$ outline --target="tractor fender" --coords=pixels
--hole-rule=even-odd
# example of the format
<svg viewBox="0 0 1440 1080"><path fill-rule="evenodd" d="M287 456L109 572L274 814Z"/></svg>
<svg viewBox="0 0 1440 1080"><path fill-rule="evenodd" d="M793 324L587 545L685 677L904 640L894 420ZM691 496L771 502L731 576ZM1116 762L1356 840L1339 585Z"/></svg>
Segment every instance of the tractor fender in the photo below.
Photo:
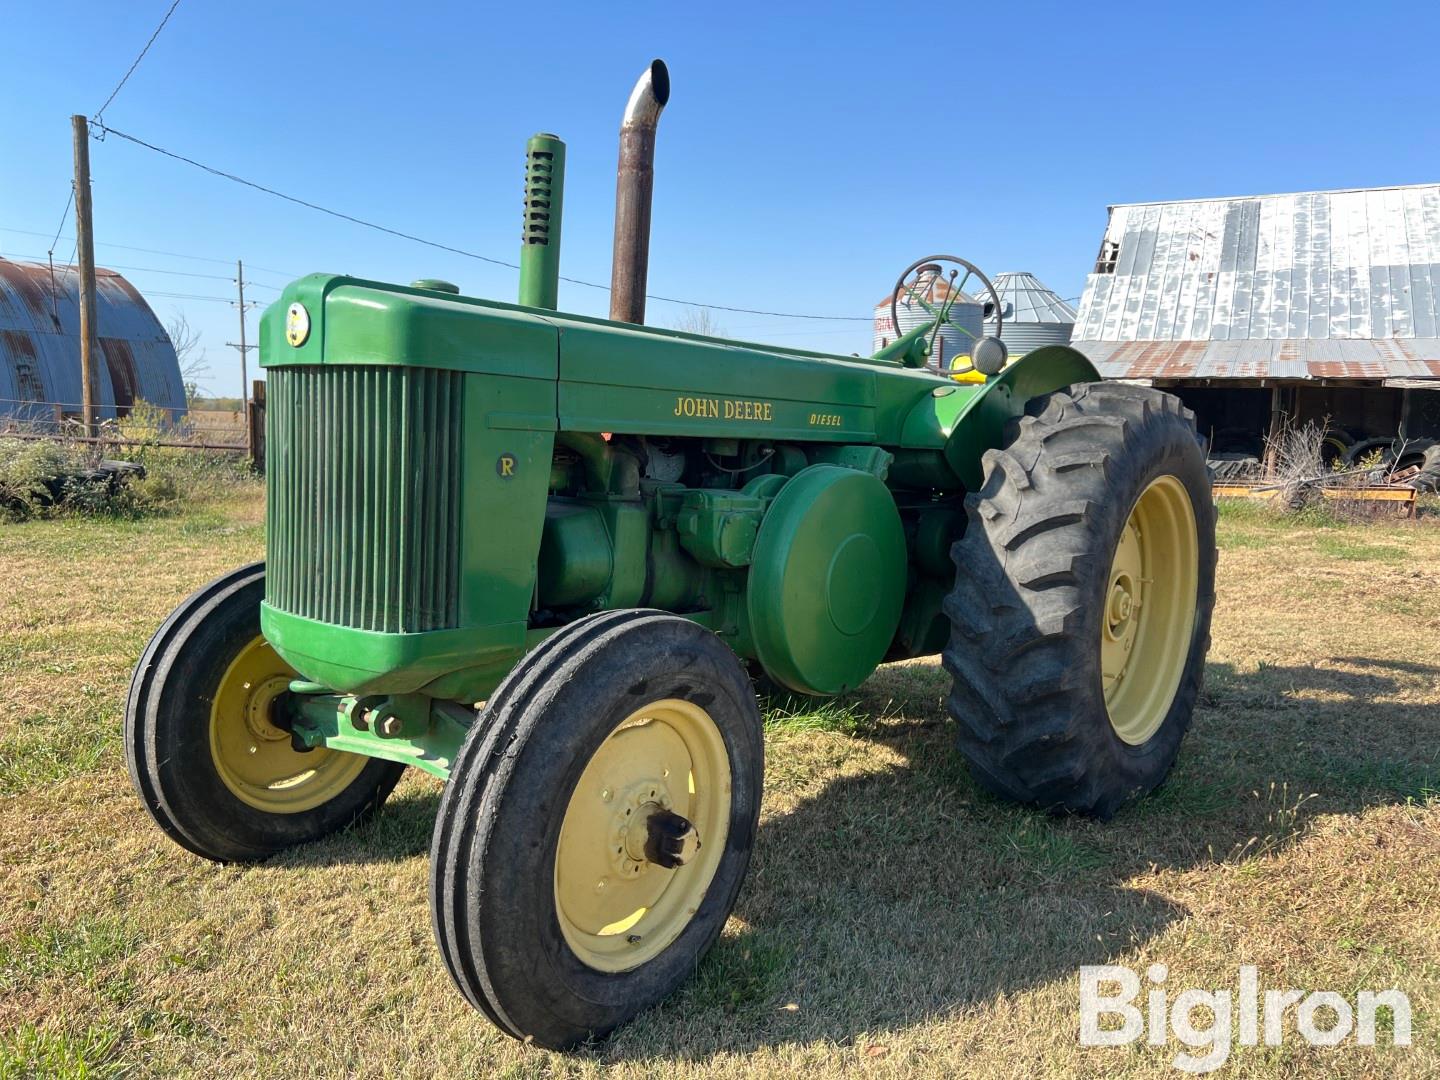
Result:
<svg viewBox="0 0 1440 1080"><path fill-rule="evenodd" d="M943 449L946 461L968 490L978 490L983 480L982 459L985 451L1002 447L1006 426L1011 419L1022 416L1029 400L1074 384L1099 381L1101 376L1086 356L1070 346L1054 345L1036 349L1007 366L1000 374L988 379L978 392L967 397L955 419Z"/></svg>

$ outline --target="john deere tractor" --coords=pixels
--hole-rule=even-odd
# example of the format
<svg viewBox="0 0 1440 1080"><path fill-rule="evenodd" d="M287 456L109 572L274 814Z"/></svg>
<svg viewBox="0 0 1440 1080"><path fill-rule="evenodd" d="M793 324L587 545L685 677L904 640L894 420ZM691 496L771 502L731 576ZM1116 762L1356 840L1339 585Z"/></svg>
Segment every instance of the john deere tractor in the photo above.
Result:
<svg viewBox="0 0 1440 1080"><path fill-rule="evenodd" d="M1038 808L1106 817L1162 781L1175 758L1199 693L1214 595L1214 517L1203 451L1190 414L1171 395L1102 381L1080 352L1048 346L1007 364L999 299L987 278L965 260L930 255L899 276L894 303L908 305L918 274L950 273L944 296L970 289L993 305L999 336L976 340L970 354L981 381L959 381L924 366L944 307L869 359L779 348L643 326L654 135L670 82L657 60L634 87L622 128L610 319L556 310L565 144L545 134L528 143L519 304L471 298L441 280L398 285L318 273L293 282L262 317L261 358L267 373L267 561L235 570L189 596L154 635L133 676L124 729L133 784L156 823L184 849L219 862L257 860L341 830L377 811L407 766L444 781L431 852L430 905L443 962L463 996L508 1034L558 1048L603 1035L675 990L723 929L756 841L763 772L762 722L752 678L804 695L842 695L885 662L939 653L953 682L948 701L960 750L984 788Z"/></svg>

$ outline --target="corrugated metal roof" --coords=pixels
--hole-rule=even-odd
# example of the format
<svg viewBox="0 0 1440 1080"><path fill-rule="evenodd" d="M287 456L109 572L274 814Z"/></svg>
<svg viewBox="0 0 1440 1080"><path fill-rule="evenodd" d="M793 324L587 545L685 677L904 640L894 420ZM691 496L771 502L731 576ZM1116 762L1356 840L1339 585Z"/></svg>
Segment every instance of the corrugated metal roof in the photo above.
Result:
<svg viewBox="0 0 1440 1080"><path fill-rule="evenodd" d="M1089 277L1076 320L1074 342L1111 377L1225 378L1323 378L1440 377L1435 363L1440 332L1440 184L1112 206L1096 269Z"/></svg>
<svg viewBox="0 0 1440 1080"><path fill-rule="evenodd" d="M21 402L55 402L74 412L82 398L79 351L78 271L72 267L49 266L0 259L0 416L28 416L33 411ZM97 268L98 401L101 418L112 418L140 400L169 409L184 410L185 394L178 360L168 334L136 288L117 272Z"/></svg>
<svg viewBox="0 0 1440 1080"><path fill-rule="evenodd" d="M1003 306L1008 303L1011 309L1004 314L1005 326L1014 323L1053 323L1074 324L1076 317L1076 311L1030 272L1001 272L991 279Z"/></svg>
<svg viewBox="0 0 1440 1080"><path fill-rule="evenodd" d="M1107 378L1148 379L1386 379L1395 378L1440 379L1440 338L1321 341L1302 339L1191 341L1074 342Z"/></svg>

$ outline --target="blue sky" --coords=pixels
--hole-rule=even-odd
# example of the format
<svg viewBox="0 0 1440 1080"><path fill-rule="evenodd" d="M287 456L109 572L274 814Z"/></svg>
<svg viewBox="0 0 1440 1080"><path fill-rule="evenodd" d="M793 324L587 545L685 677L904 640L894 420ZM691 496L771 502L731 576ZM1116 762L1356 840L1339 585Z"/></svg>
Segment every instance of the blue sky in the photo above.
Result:
<svg viewBox="0 0 1440 1080"><path fill-rule="evenodd" d="M357 0L341 5L185 0L104 118L113 127L272 187L426 238L511 261L517 256L524 140L536 130L556 131L569 145L563 272L608 283L617 122L630 85L653 56L669 62L674 92L659 135L650 292L733 306L864 317L907 262L932 251L962 254L988 270L1030 269L1067 298L1080 294L1111 203L1432 181L1440 177L1432 51L1440 17L1436 4L1282 4L728 5L387 3ZM291 277L319 269L397 281L443 276L469 294L514 299L515 272L361 229L212 177L114 138L92 145L98 262L123 270L143 291L229 297L228 261L243 257L262 300ZM5 2L0 62L0 255L44 255L64 205L70 176L69 114L96 111L164 13L168 0L28 3ZM155 298L162 320L179 308L201 332L211 393L237 391L236 312L221 300ZM868 324L811 322L716 312L731 335L848 352L869 350ZM603 315L605 293L562 284L561 307ZM672 324L684 309L651 302L649 321Z"/></svg>

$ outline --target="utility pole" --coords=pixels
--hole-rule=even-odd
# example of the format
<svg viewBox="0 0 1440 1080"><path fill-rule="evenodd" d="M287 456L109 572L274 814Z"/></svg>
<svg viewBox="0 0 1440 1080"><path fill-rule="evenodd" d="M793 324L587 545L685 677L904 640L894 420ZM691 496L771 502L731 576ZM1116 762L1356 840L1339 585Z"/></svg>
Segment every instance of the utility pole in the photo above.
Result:
<svg viewBox="0 0 1440 1080"><path fill-rule="evenodd" d="M85 115L72 115L72 136L74 164L76 231L80 278L79 285L80 341L83 422L86 437L93 438L99 433L96 397L95 361L98 348L98 328L96 324L96 289L91 190L88 145L88 122Z"/></svg>
<svg viewBox="0 0 1440 1080"><path fill-rule="evenodd" d="M248 390L247 352L248 348L246 334L246 309L244 293L243 261L237 259L237 278L240 333L239 348L242 377L241 398L242 410L247 400Z"/></svg>
<svg viewBox="0 0 1440 1080"><path fill-rule="evenodd" d="M246 303L244 293L243 262L237 258L237 279L240 332L238 343L228 343L239 350L242 376L241 397L241 414L245 424L247 453L253 461L255 449L253 435L253 427L249 413L249 389L247 356L249 349L256 347L247 343L246 316Z"/></svg>

